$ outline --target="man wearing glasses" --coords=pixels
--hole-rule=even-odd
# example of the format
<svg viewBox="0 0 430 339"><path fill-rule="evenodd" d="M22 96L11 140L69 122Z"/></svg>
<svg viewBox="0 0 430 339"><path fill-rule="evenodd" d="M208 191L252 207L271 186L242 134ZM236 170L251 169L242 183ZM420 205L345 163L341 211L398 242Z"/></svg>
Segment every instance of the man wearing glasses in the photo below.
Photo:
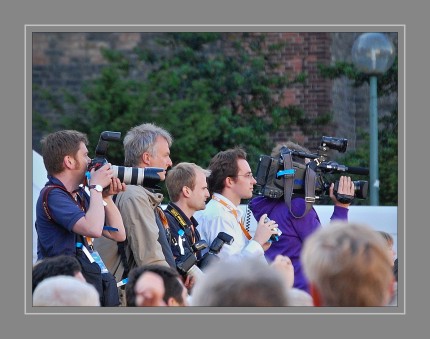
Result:
<svg viewBox="0 0 430 339"><path fill-rule="evenodd" d="M253 187L256 183L246 158L246 152L240 148L235 148L220 152L213 157L208 168L210 174L207 180L212 199L208 202L205 210L195 216L199 224L199 231L201 236L209 245L216 238L219 232L224 232L232 236L234 240L230 246L223 246L218 256L222 259L229 258L259 257L264 260L264 253L272 244L268 241L272 234L277 234L277 224L273 221L264 222L267 215L262 215L259 221L253 238L244 227L241 210L239 208L242 199L249 199L252 197Z"/></svg>

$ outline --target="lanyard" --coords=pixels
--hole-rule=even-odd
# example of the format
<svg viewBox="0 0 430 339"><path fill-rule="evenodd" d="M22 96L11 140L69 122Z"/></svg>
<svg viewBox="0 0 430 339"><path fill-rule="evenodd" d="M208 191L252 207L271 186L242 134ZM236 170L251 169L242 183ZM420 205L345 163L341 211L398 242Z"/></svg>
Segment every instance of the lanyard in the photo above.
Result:
<svg viewBox="0 0 430 339"><path fill-rule="evenodd" d="M178 222L183 230L187 230L189 228L191 232L187 232L186 234L190 236L192 241L191 244L193 244L196 242L195 229L191 219L189 225L186 221L182 216L179 211L178 211L170 204L167 205L166 209Z"/></svg>
<svg viewBox="0 0 430 339"><path fill-rule="evenodd" d="M159 206L157 206L155 210L161 221L165 230L167 241L170 243L174 242L177 240L173 237L172 237L168 221L161 207Z"/></svg>
<svg viewBox="0 0 430 339"><path fill-rule="evenodd" d="M214 195L212 195L212 199L220 203L224 206L229 209L230 212L235 216L236 220L239 224L243 232L249 241L250 240L253 239L252 238L248 231L246 229L244 225L242 220L239 220L237 210L233 208L233 207L223 200L218 197Z"/></svg>
<svg viewBox="0 0 430 339"><path fill-rule="evenodd" d="M79 191L79 189L76 190L72 192L77 194L76 195L75 200L77 203L79 199L80 206L82 210L82 211L86 212L85 204L84 199L80 194ZM95 250L94 249L92 238L87 236L83 236L91 252Z"/></svg>

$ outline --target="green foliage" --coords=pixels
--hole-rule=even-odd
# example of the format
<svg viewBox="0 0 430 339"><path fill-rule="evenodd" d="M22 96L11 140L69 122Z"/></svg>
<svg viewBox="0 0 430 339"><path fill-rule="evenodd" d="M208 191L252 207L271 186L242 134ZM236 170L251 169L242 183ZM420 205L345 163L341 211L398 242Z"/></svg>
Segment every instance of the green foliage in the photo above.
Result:
<svg viewBox="0 0 430 339"><path fill-rule="evenodd" d="M86 83L82 90L81 97L64 94L64 103L74 108L74 114L68 114L64 108L55 109L62 117L62 128L75 128L88 134L90 141L90 152L96 147L100 133L105 130L120 131L123 135L133 126L146 122L152 122L170 131L174 139L171 151L173 162L185 161L194 162L205 167L217 152L235 146L243 146L247 151L251 168L256 169L259 154L268 154L273 146L271 138L274 132L296 124L304 128L303 124L313 122L304 117L304 113L299 107L282 105L285 89L306 80L306 74L301 73L291 78L276 71L278 64L272 54L281 49L283 44L267 45L264 36L245 33L230 34L216 33L166 33L159 36L157 49L136 48L132 55L110 50L103 50L104 57L109 62L98 77ZM109 145L108 158L113 164L123 164L122 143ZM226 45L232 46L229 51L218 47Z"/></svg>
<svg viewBox="0 0 430 339"><path fill-rule="evenodd" d="M398 114L397 95L395 102L389 115L379 117L379 133L378 138L380 146L378 150L379 162L379 178L380 182L379 195L380 205L398 205ZM339 62L332 66L327 66L319 65L319 70L324 77L333 79L344 76L354 81L353 86L358 87L369 81L369 77L356 69L353 64ZM365 142L353 152L350 152L345 156L339 159L339 161L350 166L368 167L370 155L368 131L362 131L360 136ZM392 66L385 74L378 77L378 93L379 97L386 95L397 94L398 82L398 63L397 56ZM369 198L364 201L356 201L357 204L369 204ZM369 180L365 177L354 177L354 180Z"/></svg>

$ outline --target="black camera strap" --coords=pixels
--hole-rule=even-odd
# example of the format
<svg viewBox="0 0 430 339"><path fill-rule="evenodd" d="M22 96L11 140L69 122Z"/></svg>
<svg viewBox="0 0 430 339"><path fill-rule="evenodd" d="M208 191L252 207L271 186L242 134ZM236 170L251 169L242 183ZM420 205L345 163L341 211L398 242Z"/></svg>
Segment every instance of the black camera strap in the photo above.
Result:
<svg viewBox="0 0 430 339"><path fill-rule="evenodd" d="M296 218L301 218L309 212L313 206L315 199L315 193L316 173L310 166L306 166L305 179L305 195L306 207L304 213L300 216L296 216L293 212L291 208L291 200L293 192L294 182L294 174L284 174L284 200L289 209L290 213ZM283 162L284 166L284 170L293 169L293 165L292 156L290 152L282 153Z"/></svg>
<svg viewBox="0 0 430 339"><path fill-rule="evenodd" d="M187 236L191 238L191 244L193 244L198 240L196 236L195 227L192 221L188 218L182 213L175 208L174 204L170 202L167 206L165 210L168 213L173 216L180 226L184 231Z"/></svg>

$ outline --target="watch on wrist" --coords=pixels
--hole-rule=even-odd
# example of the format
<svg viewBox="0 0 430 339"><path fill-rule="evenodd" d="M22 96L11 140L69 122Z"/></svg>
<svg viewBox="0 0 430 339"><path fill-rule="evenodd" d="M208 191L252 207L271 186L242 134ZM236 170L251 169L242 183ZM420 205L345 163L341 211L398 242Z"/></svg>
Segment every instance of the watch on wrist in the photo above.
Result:
<svg viewBox="0 0 430 339"><path fill-rule="evenodd" d="M90 184L89 189L94 189L99 192L102 192L103 191L103 187L100 185L91 185Z"/></svg>

